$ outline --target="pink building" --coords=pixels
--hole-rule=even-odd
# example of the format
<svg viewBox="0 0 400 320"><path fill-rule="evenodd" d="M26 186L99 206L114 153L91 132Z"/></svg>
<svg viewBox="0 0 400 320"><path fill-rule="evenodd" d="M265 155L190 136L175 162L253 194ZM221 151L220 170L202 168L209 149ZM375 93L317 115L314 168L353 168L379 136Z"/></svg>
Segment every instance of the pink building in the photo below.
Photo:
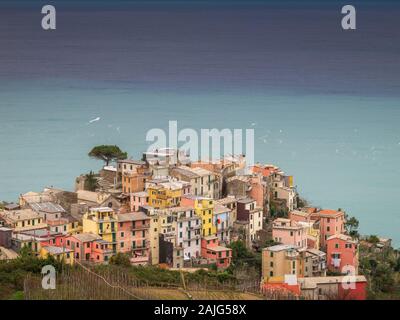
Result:
<svg viewBox="0 0 400 320"><path fill-rule="evenodd" d="M311 222L311 218L312 214L311 212L302 211L298 210L293 210L289 212L288 217L290 220L298 222Z"/></svg>
<svg viewBox="0 0 400 320"><path fill-rule="evenodd" d="M140 207L140 206L144 206L148 205L148 192L146 191L142 191L140 192L131 193L130 196L130 206L131 212L135 212L139 211Z"/></svg>
<svg viewBox="0 0 400 320"><path fill-rule="evenodd" d="M263 179L261 174L256 174L258 175L252 175L250 178L250 183L251 187L248 196L256 201L257 206L263 208L267 208L268 194L268 190L266 182Z"/></svg>
<svg viewBox="0 0 400 320"><path fill-rule="evenodd" d="M218 236L208 236L201 239L201 254L203 258L207 259L208 263L216 263L218 268L226 268L230 265L232 258L232 249L224 247L219 245Z"/></svg>
<svg viewBox="0 0 400 320"><path fill-rule="evenodd" d="M149 263L149 239L150 217L142 212L134 212L130 213L118 214L118 230L117 234L118 252L131 254L131 264L141 265Z"/></svg>
<svg viewBox="0 0 400 320"><path fill-rule="evenodd" d="M345 233L344 225L345 221L344 216L344 212L340 211L326 209L322 210L316 212L312 214L312 219L319 220L320 224L320 247L324 250L326 247L326 241L330 236Z"/></svg>
<svg viewBox="0 0 400 320"><path fill-rule="evenodd" d="M289 219L280 218L273 220L272 231L272 237L274 241L282 244L295 246L305 248L307 247L307 227L302 225L295 221Z"/></svg>
<svg viewBox="0 0 400 320"><path fill-rule="evenodd" d="M65 247L72 250L74 254L74 260L81 262L86 262L101 263L108 262L113 253L111 246L109 242L103 240L100 236L90 233L83 233L70 236L65 239Z"/></svg>
<svg viewBox="0 0 400 320"><path fill-rule="evenodd" d="M353 273L358 274L358 242L347 235L341 234L337 234L329 237L326 242L327 244L327 257L328 269L331 271L343 273L351 273L351 267L355 268Z"/></svg>

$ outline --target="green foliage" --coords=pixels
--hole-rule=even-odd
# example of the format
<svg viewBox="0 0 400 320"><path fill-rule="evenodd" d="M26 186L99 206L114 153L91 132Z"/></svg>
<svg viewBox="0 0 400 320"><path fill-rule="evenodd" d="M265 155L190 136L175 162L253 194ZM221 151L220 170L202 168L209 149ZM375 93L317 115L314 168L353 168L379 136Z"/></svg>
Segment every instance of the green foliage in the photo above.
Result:
<svg viewBox="0 0 400 320"><path fill-rule="evenodd" d="M299 195L297 198L297 207L300 208L308 207L309 206L309 202L305 199L300 197Z"/></svg>
<svg viewBox="0 0 400 320"><path fill-rule="evenodd" d="M264 246L263 244L262 248L269 247L280 244L280 242L277 242L272 239L265 241Z"/></svg>
<svg viewBox="0 0 400 320"><path fill-rule="evenodd" d="M24 292L22 291L17 291L15 292L11 295L10 300L24 300Z"/></svg>
<svg viewBox="0 0 400 320"><path fill-rule="evenodd" d="M374 235L370 235L366 240L368 242L372 244L376 244L380 242L378 241L380 241L378 236Z"/></svg>
<svg viewBox="0 0 400 320"><path fill-rule="evenodd" d="M131 265L129 257L127 254L119 253L117 253L117 254L111 257L110 260L110 264L116 265L119 266L129 267Z"/></svg>
<svg viewBox="0 0 400 320"><path fill-rule="evenodd" d="M29 273L40 274L42 269L46 265L53 265L57 270L61 270L63 263L56 261L51 255L46 259L41 259L35 256L35 255L28 246L21 249L19 257L13 260L0 260L0 299L8 299L11 295L17 291L22 291L25 277Z"/></svg>
<svg viewBox="0 0 400 320"><path fill-rule="evenodd" d="M399 272L398 272L400 264L398 252L390 248L377 249L374 245L373 247L360 246L360 258L359 273L364 275L368 278L369 287L368 294L370 299L386 299L391 298L400 299L400 283ZM366 241L375 244L379 240L377 236L369 236Z"/></svg>
<svg viewBox="0 0 400 320"><path fill-rule="evenodd" d="M345 227L347 234L354 238L359 238L358 228L359 226L359 220L354 217L349 217L346 213L345 217L346 221L345 223ZM340 211L341 211L340 207L339 210Z"/></svg>
<svg viewBox="0 0 400 320"><path fill-rule="evenodd" d="M96 176L93 171L90 171L89 173L85 175L85 182L84 186L85 190L91 191L95 191L97 187L97 181Z"/></svg>
<svg viewBox="0 0 400 320"><path fill-rule="evenodd" d="M118 146L114 145L102 145L94 147L91 151L90 151L88 155L93 158L104 161L107 166L112 161L113 161L125 159L127 158L127 153L122 151Z"/></svg>
<svg viewBox="0 0 400 320"><path fill-rule="evenodd" d="M273 202L271 202L270 207L270 216L273 218L287 218L288 216L288 212L287 208L277 207L275 203Z"/></svg>
<svg viewBox="0 0 400 320"><path fill-rule="evenodd" d="M242 241L236 241L230 243L228 247L232 249L232 264L228 269L231 273L236 268L246 266L251 266L261 268L261 254L257 253L254 253L247 249L246 244Z"/></svg>

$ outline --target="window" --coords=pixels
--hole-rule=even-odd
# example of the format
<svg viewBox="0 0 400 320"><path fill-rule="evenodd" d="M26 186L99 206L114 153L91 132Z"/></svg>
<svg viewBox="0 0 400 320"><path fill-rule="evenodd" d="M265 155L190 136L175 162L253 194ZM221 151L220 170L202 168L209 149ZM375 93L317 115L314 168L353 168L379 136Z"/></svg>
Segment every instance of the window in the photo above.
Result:
<svg viewBox="0 0 400 320"><path fill-rule="evenodd" d="M339 244L337 242L335 245L336 250L337 249L339 248Z"/></svg>
<svg viewBox="0 0 400 320"><path fill-rule="evenodd" d="M273 277L273 271L270 271L270 277Z"/></svg>
<svg viewBox="0 0 400 320"><path fill-rule="evenodd" d="M271 260L270 265L270 267L273 267L273 262Z"/></svg>
<svg viewBox="0 0 400 320"><path fill-rule="evenodd" d="M120 245L121 248L124 248L124 242L121 242Z"/></svg>
<svg viewBox="0 0 400 320"><path fill-rule="evenodd" d="M121 238L125 237L124 236L124 232L121 232Z"/></svg>
<svg viewBox="0 0 400 320"><path fill-rule="evenodd" d="M89 241L86 245L87 248L90 248L90 244Z"/></svg>

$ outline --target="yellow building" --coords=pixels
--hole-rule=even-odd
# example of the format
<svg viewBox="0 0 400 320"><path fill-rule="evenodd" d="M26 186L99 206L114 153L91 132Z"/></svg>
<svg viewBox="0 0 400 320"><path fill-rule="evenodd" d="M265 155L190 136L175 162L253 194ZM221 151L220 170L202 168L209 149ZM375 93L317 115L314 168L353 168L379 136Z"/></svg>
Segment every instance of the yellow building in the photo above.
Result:
<svg viewBox="0 0 400 320"><path fill-rule="evenodd" d="M104 240L112 244L112 249L115 254L117 250L117 243L116 239L117 229L118 224L117 221L117 216L114 211L114 210L108 207L101 207L99 208L91 208L89 212L84 215L82 221L82 229L83 233L92 233L101 236L103 240Z"/></svg>
<svg viewBox="0 0 400 320"><path fill-rule="evenodd" d="M39 214L34 211L30 209L21 209L23 210L5 211L0 211L0 224L13 229L15 232L19 232L38 229L42 229L48 227L44 220Z"/></svg>
<svg viewBox="0 0 400 320"><path fill-rule="evenodd" d="M177 206L179 206L181 200L182 194L182 188L176 187L167 187L159 185L152 185L147 188L148 194L148 204L154 208L158 209L162 209Z"/></svg>
<svg viewBox="0 0 400 320"><path fill-rule="evenodd" d="M73 250L68 249L66 248L54 246L45 246L43 247L42 247L39 253L39 255L42 259L46 259L49 255L53 256L56 260L60 262L62 261L67 264L73 265L74 263L74 259Z"/></svg>
<svg viewBox="0 0 400 320"><path fill-rule="evenodd" d="M202 220L202 235L203 237L213 235L217 234L216 233L216 228L213 217L214 213L214 202L212 199L206 198L196 198L194 204L195 212Z"/></svg>
<svg viewBox="0 0 400 320"><path fill-rule="evenodd" d="M297 249L297 247L290 245L276 245L270 247L264 248L262 252L262 277L263 281L277 281L275 280L283 281L286 274L287 275L295 275L299 278L300 277L304 277L304 256L301 251Z"/></svg>

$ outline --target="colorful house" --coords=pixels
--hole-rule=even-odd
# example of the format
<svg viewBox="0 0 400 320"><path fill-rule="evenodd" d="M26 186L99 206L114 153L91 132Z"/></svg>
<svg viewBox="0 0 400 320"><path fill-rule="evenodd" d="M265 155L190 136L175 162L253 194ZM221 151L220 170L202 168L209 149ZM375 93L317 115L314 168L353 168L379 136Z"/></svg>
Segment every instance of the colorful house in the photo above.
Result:
<svg viewBox="0 0 400 320"><path fill-rule="evenodd" d="M291 220L283 218L278 218L273 221L272 226L272 237L274 241L283 244L296 246L300 248L307 248L307 226L301 225L301 224Z"/></svg>
<svg viewBox="0 0 400 320"><path fill-rule="evenodd" d="M191 189L191 193L196 196L200 196L212 198L216 199L220 198L221 193L221 189L220 178L219 174L213 172L200 167L193 168L185 166L179 166L171 170L171 175L183 181L189 182Z"/></svg>
<svg viewBox="0 0 400 320"><path fill-rule="evenodd" d="M213 199L196 196L192 196L189 195L182 197L182 206L194 206L196 215L202 219L202 235L203 237L207 236L216 235L216 227L214 219L214 203Z"/></svg>
<svg viewBox="0 0 400 320"><path fill-rule="evenodd" d="M39 256L44 259L45 259L50 255L54 257L57 261L72 265L74 264L74 254L73 250L65 248L66 247L50 246L45 246L41 248Z"/></svg>
<svg viewBox="0 0 400 320"><path fill-rule="evenodd" d="M98 208L91 208L89 212L85 214L82 219L83 231L85 233L90 233L101 236L103 240L111 244L112 249L114 253L117 253L117 233L118 223L117 217L113 209L106 207L100 207Z"/></svg>
<svg viewBox="0 0 400 320"><path fill-rule="evenodd" d="M183 248L183 258L185 262L191 259L200 257L201 251L201 233L202 227L201 218L197 216L193 207L177 207L169 209L177 217L176 221L176 225L177 245Z"/></svg>
<svg viewBox="0 0 400 320"><path fill-rule="evenodd" d="M257 206L256 200L249 198L245 198L237 201L237 224L242 228L245 233L245 242L248 248L252 248L254 243L259 239L258 232L262 230L263 226L263 209Z"/></svg>
<svg viewBox="0 0 400 320"><path fill-rule="evenodd" d="M299 248L295 246L291 245L285 245L277 245L265 248L263 248L262 253L262 277L263 281L269 282L270 280L283 279L287 275L295 275L298 277L304 277L304 250L299 250Z"/></svg>
<svg viewBox="0 0 400 320"><path fill-rule="evenodd" d="M140 207L148 205L149 198L148 196L148 192L146 191L140 191L142 192L131 193L130 196L130 208L131 212L135 212L140 211Z"/></svg>
<svg viewBox="0 0 400 320"><path fill-rule="evenodd" d="M232 223L230 222L231 214L231 210L228 208L224 206L217 203L215 203L214 210L214 223L216 227L216 234L220 243L224 243L228 244L230 241L230 236Z"/></svg>
<svg viewBox="0 0 400 320"><path fill-rule="evenodd" d="M232 258L232 249L225 247L219 245L218 237L214 235L215 236L207 236L203 238L201 242L201 254L203 258L207 259L207 263L215 263L218 268L226 268L230 265Z"/></svg>
<svg viewBox="0 0 400 320"><path fill-rule="evenodd" d="M316 212L312 214L311 219L319 221L320 229L320 246L322 249L326 249L326 242L329 237L333 235L343 234L345 231L344 225L345 223L344 212L340 211L332 210L328 209L324 209Z"/></svg>
<svg viewBox="0 0 400 320"><path fill-rule="evenodd" d="M101 236L91 233L83 233L70 236L65 239L64 247L73 251L74 261L82 262L101 263L105 263L109 261L110 257L114 254L110 243L102 239Z"/></svg>
<svg viewBox="0 0 400 320"><path fill-rule="evenodd" d="M367 279L363 276L346 277L340 276L329 276L325 277L313 277L297 279L300 286L301 294L305 299L314 300L366 300L367 296Z"/></svg>
<svg viewBox="0 0 400 320"><path fill-rule="evenodd" d="M141 265L148 264L149 260L149 240L150 218L144 212L134 212L130 213L118 214L118 225L117 240L118 244L117 248L118 252L130 254L131 258L130 259L131 263L135 265Z"/></svg>
<svg viewBox="0 0 400 320"><path fill-rule="evenodd" d="M327 257L328 269L331 271L338 272L346 274L349 273L354 274L358 274L358 267L359 263L358 258L358 241L352 239L350 236L342 234L338 234L329 237L326 242L327 244Z"/></svg>
<svg viewBox="0 0 400 320"><path fill-rule="evenodd" d="M179 186L170 185L166 186L160 185L152 185L147 188L148 196L149 194L148 201L148 205L149 205L157 209L169 208L170 207L179 206L181 201L182 193L182 188Z"/></svg>
<svg viewBox="0 0 400 320"><path fill-rule="evenodd" d="M43 218L37 213L31 209L21 209L23 210L4 211L0 211L0 223L2 226L12 228L14 232L18 232L30 230L42 229L47 228L47 224L45 223Z"/></svg>

